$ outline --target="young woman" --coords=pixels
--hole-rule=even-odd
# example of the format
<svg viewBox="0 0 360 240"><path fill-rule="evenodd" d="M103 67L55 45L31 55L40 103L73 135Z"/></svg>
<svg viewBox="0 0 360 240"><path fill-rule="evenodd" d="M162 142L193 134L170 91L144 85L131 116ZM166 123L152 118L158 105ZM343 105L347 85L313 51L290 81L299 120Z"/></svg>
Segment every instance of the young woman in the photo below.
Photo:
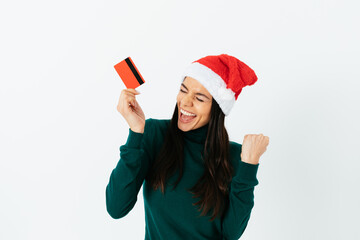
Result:
<svg viewBox="0 0 360 240"><path fill-rule="evenodd" d="M146 228L145 239L167 240L188 239L204 240L209 239L239 239L247 226L254 203L254 187L259 183L256 177L260 156L264 153L269 142L269 137L259 134L249 134L244 137L243 144L230 141L224 125L225 116L228 115L243 87L254 84L257 80L255 73L250 67L236 58L225 54L208 56L193 62L185 71L176 100L175 110L171 119L147 119L135 97L139 93L133 89L122 89L117 108L130 127L127 142L120 147L120 160L111 174L106 190L106 204L108 213L115 219L124 217L136 204L138 191L143 186Z"/></svg>

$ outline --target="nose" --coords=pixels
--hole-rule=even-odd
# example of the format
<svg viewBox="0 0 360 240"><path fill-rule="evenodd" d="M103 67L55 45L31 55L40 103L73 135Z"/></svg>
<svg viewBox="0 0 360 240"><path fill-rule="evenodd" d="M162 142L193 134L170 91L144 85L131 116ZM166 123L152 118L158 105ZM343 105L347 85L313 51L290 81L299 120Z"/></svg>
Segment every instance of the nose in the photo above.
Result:
<svg viewBox="0 0 360 240"><path fill-rule="evenodd" d="M187 95L183 97L181 101L184 106L192 106L193 104L193 100L191 95L189 94L187 94Z"/></svg>

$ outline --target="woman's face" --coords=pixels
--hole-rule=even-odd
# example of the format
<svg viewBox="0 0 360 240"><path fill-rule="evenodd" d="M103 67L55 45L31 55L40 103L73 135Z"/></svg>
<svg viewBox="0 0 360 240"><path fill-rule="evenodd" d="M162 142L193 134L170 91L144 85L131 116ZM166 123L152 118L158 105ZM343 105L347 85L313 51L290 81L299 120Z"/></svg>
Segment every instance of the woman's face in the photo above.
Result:
<svg viewBox="0 0 360 240"><path fill-rule="evenodd" d="M186 77L182 83L177 97L178 117L178 128L183 131L188 131L196 129L201 127L205 125L209 122L210 118L210 114L212 103L212 97L205 87L201 84L195 79L190 77ZM187 116L181 112L185 109L187 115L191 115Z"/></svg>

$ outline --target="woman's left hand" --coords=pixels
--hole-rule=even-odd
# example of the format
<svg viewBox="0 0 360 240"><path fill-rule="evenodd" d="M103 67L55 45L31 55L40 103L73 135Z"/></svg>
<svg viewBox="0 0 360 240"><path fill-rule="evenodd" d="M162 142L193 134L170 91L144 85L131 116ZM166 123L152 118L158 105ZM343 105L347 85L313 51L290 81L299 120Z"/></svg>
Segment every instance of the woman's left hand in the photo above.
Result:
<svg viewBox="0 0 360 240"><path fill-rule="evenodd" d="M260 156L265 152L267 147L269 143L269 137L262 134L249 134L244 136L243 145L242 143L241 161L252 164L256 164L255 165L259 163Z"/></svg>

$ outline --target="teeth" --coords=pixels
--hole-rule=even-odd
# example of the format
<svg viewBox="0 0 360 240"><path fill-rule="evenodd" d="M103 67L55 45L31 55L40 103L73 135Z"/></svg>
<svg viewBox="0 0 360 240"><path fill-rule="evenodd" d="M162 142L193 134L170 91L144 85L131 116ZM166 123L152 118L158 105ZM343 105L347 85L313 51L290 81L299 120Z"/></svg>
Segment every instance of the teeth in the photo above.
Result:
<svg viewBox="0 0 360 240"><path fill-rule="evenodd" d="M184 111L186 110L180 109L181 113L185 114L183 115L192 116L196 116L196 114L192 114L188 112Z"/></svg>

